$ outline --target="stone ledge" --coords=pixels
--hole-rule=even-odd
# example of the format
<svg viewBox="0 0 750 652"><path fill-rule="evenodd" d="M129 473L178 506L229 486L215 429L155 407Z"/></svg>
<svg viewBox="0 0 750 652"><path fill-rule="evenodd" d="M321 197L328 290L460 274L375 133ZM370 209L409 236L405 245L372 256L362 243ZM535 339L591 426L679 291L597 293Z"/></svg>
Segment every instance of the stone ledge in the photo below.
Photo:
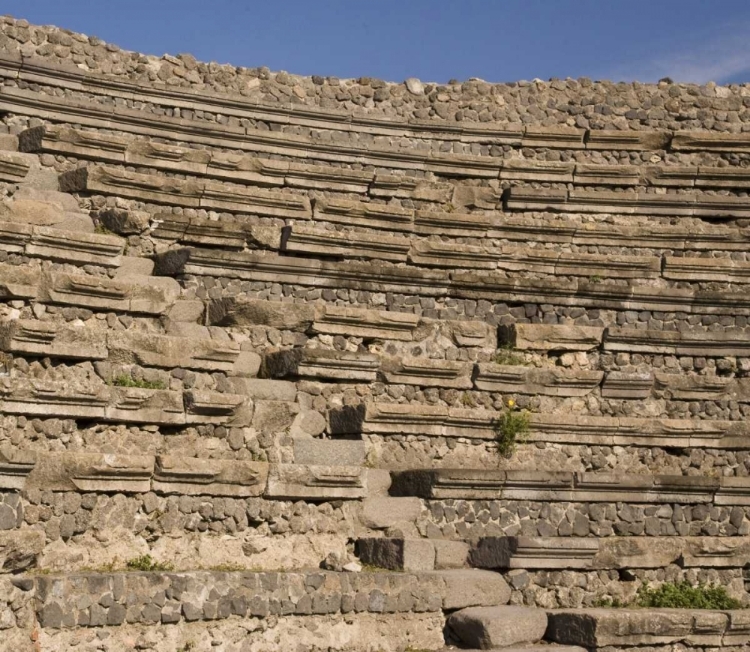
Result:
<svg viewBox="0 0 750 652"><path fill-rule="evenodd" d="M0 488L4 489L132 494L153 492L164 495L199 495L235 497L261 496L274 500L297 500L320 501L362 499L367 495L366 474L361 466L345 466L265 463L240 460L207 459L169 455L130 455L86 452L64 453L37 453L29 451L18 452L5 448L0 451Z"/></svg>
<svg viewBox="0 0 750 652"><path fill-rule="evenodd" d="M435 469L392 472L391 496L416 496L424 499L517 500L594 503L603 502L688 504L750 505L750 479L739 477L723 477L621 474L606 473L518 470Z"/></svg>
<svg viewBox="0 0 750 652"><path fill-rule="evenodd" d="M500 575L484 571L451 571L411 574L380 572L376 573L359 573L320 571L298 572L268 571L195 571L191 572L143 572L33 577L23 581L36 598L38 619L42 628L118 626L126 623L165 624L203 620L223 620L233 616L262 618L317 614L378 613L429 613L443 610L504 603L510 598L510 590Z"/></svg>
<svg viewBox="0 0 750 652"><path fill-rule="evenodd" d="M597 649L609 646L623 647L644 646L669 646L678 645L716 647L742 646L750 644L750 612L744 610L728 611L677 609L650 609L585 609L548 611L549 624L546 636L549 640L565 644L580 645L589 649Z"/></svg>

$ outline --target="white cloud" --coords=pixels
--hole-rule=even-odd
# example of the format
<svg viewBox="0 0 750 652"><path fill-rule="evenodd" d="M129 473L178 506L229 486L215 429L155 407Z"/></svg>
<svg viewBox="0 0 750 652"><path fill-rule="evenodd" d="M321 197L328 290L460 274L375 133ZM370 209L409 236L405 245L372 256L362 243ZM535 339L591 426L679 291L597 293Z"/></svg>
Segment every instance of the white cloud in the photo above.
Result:
<svg viewBox="0 0 750 652"><path fill-rule="evenodd" d="M702 84L710 81L724 83L742 73L750 72L750 23L723 25L703 40L690 43L690 38L684 39L685 45L680 50L658 53L647 59L633 61L610 71L609 78L618 80L631 79L647 82L652 82L664 77L670 77L676 82L690 82ZM749 73L746 81L750 81Z"/></svg>

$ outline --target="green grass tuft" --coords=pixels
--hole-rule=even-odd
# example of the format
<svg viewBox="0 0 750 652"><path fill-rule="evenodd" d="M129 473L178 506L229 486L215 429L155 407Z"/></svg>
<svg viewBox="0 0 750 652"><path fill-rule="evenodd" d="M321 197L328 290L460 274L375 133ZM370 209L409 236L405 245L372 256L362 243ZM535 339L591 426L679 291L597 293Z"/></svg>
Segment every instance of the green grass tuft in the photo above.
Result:
<svg viewBox="0 0 750 652"><path fill-rule="evenodd" d="M124 374L115 377L112 381L112 385L123 387L128 387L148 389L154 389L161 390L166 389L165 383L159 380L155 381L150 381L134 379L131 376Z"/></svg>
<svg viewBox="0 0 750 652"><path fill-rule="evenodd" d="M725 586L712 586L701 583L696 586L691 585L687 580L677 583L665 583L655 589L646 584L642 585L638 590L634 604L640 607L663 608L708 609L739 609L744 607L740 601L728 595Z"/></svg>
<svg viewBox="0 0 750 652"><path fill-rule="evenodd" d="M126 562L126 569L133 571L170 571L174 568L173 564L159 562L153 559L148 553L134 558Z"/></svg>

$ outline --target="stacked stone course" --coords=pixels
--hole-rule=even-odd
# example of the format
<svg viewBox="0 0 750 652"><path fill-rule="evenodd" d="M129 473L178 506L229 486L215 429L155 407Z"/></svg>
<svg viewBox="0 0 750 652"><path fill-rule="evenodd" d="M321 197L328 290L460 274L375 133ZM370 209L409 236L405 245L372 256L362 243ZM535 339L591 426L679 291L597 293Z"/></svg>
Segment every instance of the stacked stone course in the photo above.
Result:
<svg viewBox="0 0 750 652"><path fill-rule="evenodd" d="M339 650L380 652L478 648L557 652L638 649L741 650L750 642L750 618L744 610L646 610L600 606L632 603L642 586L673 582L720 584L743 606L750 604L750 319L749 87L561 80L490 84L480 80L443 84L305 77L198 62L188 55L151 57L125 51L94 38L6 17L0 19L0 627L9 650ZM501 419L510 412L528 419L514 449L499 446Z"/></svg>

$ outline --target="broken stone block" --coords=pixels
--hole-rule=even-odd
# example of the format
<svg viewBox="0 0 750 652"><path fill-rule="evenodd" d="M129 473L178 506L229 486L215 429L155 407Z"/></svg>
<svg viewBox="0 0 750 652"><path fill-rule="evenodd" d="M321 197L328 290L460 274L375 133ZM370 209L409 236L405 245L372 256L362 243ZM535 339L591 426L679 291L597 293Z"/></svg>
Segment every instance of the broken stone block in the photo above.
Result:
<svg viewBox="0 0 750 652"><path fill-rule="evenodd" d="M534 643L543 639L547 625L547 615L545 610L518 606L495 606L491 607L475 607L464 609L453 614L448 618L447 625L465 646L481 649L492 649L524 643Z"/></svg>

